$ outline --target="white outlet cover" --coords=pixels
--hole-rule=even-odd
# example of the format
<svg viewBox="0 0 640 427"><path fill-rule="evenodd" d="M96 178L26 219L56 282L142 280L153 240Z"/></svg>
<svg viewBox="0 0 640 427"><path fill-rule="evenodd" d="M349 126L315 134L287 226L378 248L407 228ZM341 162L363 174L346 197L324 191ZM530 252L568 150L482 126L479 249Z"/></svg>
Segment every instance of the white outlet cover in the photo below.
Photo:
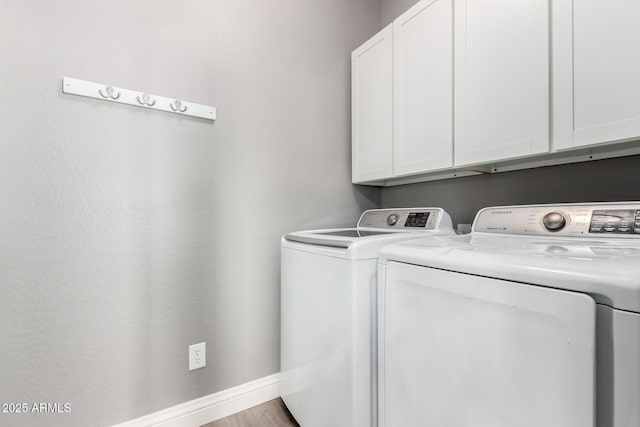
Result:
<svg viewBox="0 0 640 427"><path fill-rule="evenodd" d="M206 341L201 343L195 344L189 346L189 371L202 368L206 366Z"/></svg>

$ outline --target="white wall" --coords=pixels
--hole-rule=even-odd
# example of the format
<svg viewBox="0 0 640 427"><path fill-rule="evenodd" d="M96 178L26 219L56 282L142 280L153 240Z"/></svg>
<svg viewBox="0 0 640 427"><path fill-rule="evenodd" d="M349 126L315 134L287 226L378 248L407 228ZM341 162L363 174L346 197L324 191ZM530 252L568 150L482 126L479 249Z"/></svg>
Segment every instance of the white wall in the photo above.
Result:
<svg viewBox="0 0 640 427"><path fill-rule="evenodd" d="M241 0L137 1L63 0L54 2L0 0L0 291L0 402L70 402L71 414L0 414L1 425L106 425L130 419L279 371L279 237L288 230L353 224L361 210L380 205L380 190L350 185L350 51L374 34L380 26L380 0ZM61 80L64 75L212 105L218 108L217 123L61 94ZM187 369L187 345L207 341L207 368L189 373Z"/></svg>

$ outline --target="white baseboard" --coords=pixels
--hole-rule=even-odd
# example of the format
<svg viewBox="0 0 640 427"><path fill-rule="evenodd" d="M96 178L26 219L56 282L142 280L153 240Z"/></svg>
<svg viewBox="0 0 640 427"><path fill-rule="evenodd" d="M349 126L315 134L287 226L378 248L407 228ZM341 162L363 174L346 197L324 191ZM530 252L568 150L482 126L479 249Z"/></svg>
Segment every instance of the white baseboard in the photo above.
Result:
<svg viewBox="0 0 640 427"><path fill-rule="evenodd" d="M273 399L280 396L280 373L269 376L184 403L129 421L119 424L112 427L146 427L151 426L174 427L196 427L225 417Z"/></svg>

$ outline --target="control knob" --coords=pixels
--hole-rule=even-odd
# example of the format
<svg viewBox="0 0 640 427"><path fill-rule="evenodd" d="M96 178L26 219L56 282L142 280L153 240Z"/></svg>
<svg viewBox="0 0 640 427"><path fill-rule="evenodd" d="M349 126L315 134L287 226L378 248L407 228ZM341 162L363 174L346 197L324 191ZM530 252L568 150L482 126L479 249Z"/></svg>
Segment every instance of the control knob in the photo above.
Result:
<svg viewBox="0 0 640 427"><path fill-rule="evenodd" d="M545 215L542 220L542 223L546 230L553 232L561 231L565 226L567 222L565 217L562 213L556 212L552 212Z"/></svg>
<svg viewBox="0 0 640 427"><path fill-rule="evenodd" d="M395 225L398 221L399 220L399 216L397 214L393 213L393 214L388 215L386 221L387 225L391 226Z"/></svg>

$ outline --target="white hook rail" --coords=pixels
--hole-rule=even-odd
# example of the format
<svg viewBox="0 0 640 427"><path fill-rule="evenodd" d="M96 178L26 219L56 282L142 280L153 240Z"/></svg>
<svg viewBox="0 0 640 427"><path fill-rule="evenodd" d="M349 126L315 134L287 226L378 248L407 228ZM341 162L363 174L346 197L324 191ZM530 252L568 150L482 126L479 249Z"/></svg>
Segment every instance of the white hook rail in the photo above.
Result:
<svg viewBox="0 0 640 427"><path fill-rule="evenodd" d="M66 77L63 77L62 93L76 95L152 109L211 120L216 120L216 108L194 103L175 98L169 98L138 91Z"/></svg>

